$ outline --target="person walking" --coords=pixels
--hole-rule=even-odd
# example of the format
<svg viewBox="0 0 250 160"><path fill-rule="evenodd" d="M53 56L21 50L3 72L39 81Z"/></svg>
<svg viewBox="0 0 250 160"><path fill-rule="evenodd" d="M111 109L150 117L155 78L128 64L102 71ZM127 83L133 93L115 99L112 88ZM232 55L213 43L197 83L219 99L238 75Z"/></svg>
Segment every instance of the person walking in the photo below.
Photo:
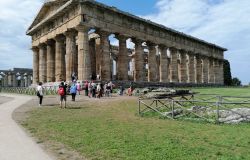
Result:
<svg viewBox="0 0 250 160"><path fill-rule="evenodd" d="M79 81L76 85L77 89L78 95L80 95L81 89L81 85Z"/></svg>
<svg viewBox="0 0 250 160"><path fill-rule="evenodd" d="M66 93L67 89L67 86L63 83L65 82L61 82L61 84L59 86L58 93L60 96L60 108L63 108L63 105L62 104L64 100L64 108L66 108L66 97L67 91Z"/></svg>
<svg viewBox="0 0 250 160"><path fill-rule="evenodd" d="M75 101L75 99L77 91L77 87L75 83L73 83L70 88L70 93L72 96L72 101Z"/></svg>
<svg viewBox="0 0 250 160"><path fill-rule="evenodd" d="M85 81L84 86L85 92L85 96L88 96L88 91L89 93L88 86L89 88L88 84L89 85L88 81Z"/></svg>
<svg viewBox="0 0 250 160"><path fill-rule="evenodd" d="M98 83L97 87L96 91L97 89L97 98L100 98L101 96L101 85L102 84Z"/></svg>
<svg viewBox="0 0 250 160"><path fill-rule="evenodd" d="M39 82L37 88L36 89L37 95L39 99L39 106L43 105L42 104L43 98L44 93L42 85L42 82Z"/></svg>

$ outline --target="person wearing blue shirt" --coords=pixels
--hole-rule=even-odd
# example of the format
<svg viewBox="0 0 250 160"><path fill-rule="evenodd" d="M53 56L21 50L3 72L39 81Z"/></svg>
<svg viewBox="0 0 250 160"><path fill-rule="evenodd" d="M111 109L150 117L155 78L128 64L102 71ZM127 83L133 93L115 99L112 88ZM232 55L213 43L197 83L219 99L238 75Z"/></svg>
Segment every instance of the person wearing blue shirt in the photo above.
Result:
<svg viewBox="0 0 250 160"><path fill-rule="evenodd" d="M70 88L70 93L72 96L72 101L75 101L75 99L77 91L77 87L75 83L73 83Z"/></svg>

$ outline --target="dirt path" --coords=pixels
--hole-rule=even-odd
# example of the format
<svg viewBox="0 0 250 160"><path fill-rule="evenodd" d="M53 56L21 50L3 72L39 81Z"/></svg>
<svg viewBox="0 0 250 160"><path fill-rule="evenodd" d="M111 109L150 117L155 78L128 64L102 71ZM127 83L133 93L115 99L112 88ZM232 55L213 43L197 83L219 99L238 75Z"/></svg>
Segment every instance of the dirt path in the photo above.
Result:
<svg viewBox="0 0 250 160"><path fill-rule="evenodd" d="M3 104L0 104L0 159L3 160L50 160L54 159L45 153L32 139L32 138L28 137L24 130L18 126L14 120L12 118L12 113L15 109L33 98L26 96L12 95L0 94L1 97L9 97L13 100L7 99L11 101L6 102L6 98Z"/></svg>

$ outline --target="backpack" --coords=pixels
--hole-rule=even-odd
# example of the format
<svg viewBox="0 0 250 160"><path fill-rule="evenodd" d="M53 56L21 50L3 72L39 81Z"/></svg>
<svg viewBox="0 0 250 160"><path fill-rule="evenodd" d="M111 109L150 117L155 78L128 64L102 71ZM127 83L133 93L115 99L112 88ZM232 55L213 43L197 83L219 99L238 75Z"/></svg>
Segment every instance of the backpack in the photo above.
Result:
<svg viewBox="0 0 250 160"><path fill-rule="evenodd" d="M65 95L64 88L63 87L59 87L58 92L59 95L64 96Z"/></svg>

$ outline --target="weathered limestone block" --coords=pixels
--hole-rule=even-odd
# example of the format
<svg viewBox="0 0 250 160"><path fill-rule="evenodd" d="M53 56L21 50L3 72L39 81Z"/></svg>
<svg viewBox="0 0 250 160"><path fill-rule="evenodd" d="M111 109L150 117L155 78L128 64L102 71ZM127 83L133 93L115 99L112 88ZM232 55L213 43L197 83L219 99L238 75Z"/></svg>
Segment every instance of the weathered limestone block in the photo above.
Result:
<svg viewBox="0 0 250 160"><path fill-rule="evenodd" d="M195 83L199 84L202 83L202 63L201 59L199 55L196 55L195 58L195 68L196 66L195 73L195 79L196 77L195 82Z"/></svg>
<svg viewBox="0 0 250 160"><path fill-rule="evenodd" d="M93 75L97 75L96 68L96 52L95 47L96 49L95 44L95 39L93 38L89 40L89 50L91 62L91 74Z"/></svg>
<svg viewBox="0 0 250 160"><path fill-rule="evenodd" d="M75 37L77 34L77 32L75 31L68 31L65 33L66 39L66 81L70 82L71 81L71 77L73 73L76 73L74 65L75 63L75 56L77 51L76 50L76 41Z"/></svg>
<svg viewBox="0 0 250 160"><path fill-rule="evenodd" d="M159 47L160 53L161 51L160 58L160 65L159 69L160 75L160 82L168 82L168 64L167 51L167 47L165 46L160 45Z"/></svg>
<svg viewBox="0 0 250 160"><path fill-rule="evenodd" d="M177 57L178 59L177 53L177 49L173 47L172 47L170 48L169 48L171 56L170 69L170 82L175 82L173 83L179 82L178 77L178 68Z"/></svg>
<svg viewBox="0 0 250 160"><path fill-rule="evenodd" d="M128 79L128 56L127 52L128 54L126 43L127 37L120 35L117 36L117 37L119 41L119 50L117 66L118 74L118 80L123 80L127 81Z"/></svg>
<svg viewBox="0 0 250 160"><path fill-rule="evenodd" d="M144 55L143 57L144 51L142 45L142 41L138 39L134 39L133 41L135 44L135 54L134 58L135 62L134 79L135 83L136 82L144 81L145 76L144 71Z"/></svg>
<svg viewBox="0 0 250 160"><path fill-rule="evenodd" d="M89 28L85 26L80 26L77 28L78 32L78 79L83 81L84 80L90 80L91 78L91 62L89 50L88 34Z"/></svg>
<svg viewBox="0 0 250 160"><path fill-rule="evenodd" d="M206 56L202 57L202 64L203 62L202 71L202 83L208 83L208 75L209 73L208 72L209 68L208 70L209 66L209 61L208 57L204 57Z"/></svg>
<svg viewBox="0 0 250 160"><path fill-rule="evenodd" d="M186 51L182 50L180 52L180 82L183 83L187 83L187 62Z"/></svg>
<svg viewBox="0 0 250 160"><path fill-rule="evenodd" d="M208 79L209 83L215 83L214 78L215 78L214 71L214 63L212 58L210 58L209 61L209 72L208 70L209 74L207 75L209 75Z"/></svg>
<svg viewBox="0 0 250 160"><path fill-rule="evenodd" d="M46 61L47 53L46 49L47 49L45 44L40 44L39 47L39 81L45 83L47 80L47 65Z"/></svg>
<svg viewBox="0 0 250 160"><path fill-rule="evenodd" d="M48 40L47 43L47 82L54 82L55 80L55 41L53 40Z"/></svg>
<svg viewBox="0 0 250 160"><path fill-rule="evenodd" d="M188 75L189 83L195 83L195 69L194 64L195 66L194 61L194 55L192 53L188 53L189 57L189 61L188 68L189 66L188 72L189 70Z"/></svg>
<svg viewBox="0 0 250 160"><path fill-rule="evenodd" d="M220 71L219 60L215 59L214 60L214 77L215 75L214 79L214 83L218 84L219 82L220 84Z"/></svg>
<svg viewBox="0 0 250 160"><path fill-rule="evenodd" d="M221 110L219 111L220 119L219 117L219 122L225 123L236 124L234 123L246 122L250 122L250 109L248 108L234 108L236 109L228 110ZM215 110L214 112L216 112Z"/></svg>
<svg viewBox="0 0 250 160"><path fill-rule="evenodd" d="M37 84L39 81L39 51L38 47L34 47L32 48L33 54L33 84Z"/></svg>
<svg viewBox="0 0 250 160"><path fill-rule="evenodd" d="M56 51L55 60L55 72L56 82L64 81L65 79L65 69L64 71L65 65L65 52L64 45L65 37L62 35L57 35L59 36L55 37L56 42L56 46L55 53Z"/></svg>
<svg viewBox="0 0 250 160"><path fill-rule="evenodd" d="M223 63L224 63L221 59L219 62L219 84L224 84L224 68Z"/></svg>
<svg viewBox="0 0 250 160"><path fill-rule="evenodd" d="M101 56L102 57L101 64L101 79L105 81L109 81L111 78L111 69L110 65L111 67L110 58L110 52L109 47L110 49L109 38L108 40L109 33L105 31L99 31L98 33L100 34L100 38Z"/></svg>
<svg viewBox="0 0 250 160"><path fill-rule="evenodd" d="M147 43L148 45L149 50L148 59L148 82L156 82L157 80L157 74L156 76L157 72L158 68L157 69L156 53L156 45L152 43Z"/></svg>

